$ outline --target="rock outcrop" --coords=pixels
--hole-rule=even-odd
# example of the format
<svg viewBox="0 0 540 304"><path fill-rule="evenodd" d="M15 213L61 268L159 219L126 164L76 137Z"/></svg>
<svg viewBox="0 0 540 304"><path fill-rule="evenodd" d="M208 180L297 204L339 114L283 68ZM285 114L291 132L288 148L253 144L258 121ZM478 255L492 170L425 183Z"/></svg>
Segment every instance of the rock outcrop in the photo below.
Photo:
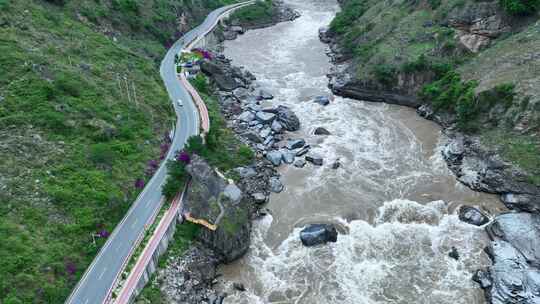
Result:
<svg viewBox="0 0 540 304"><path fill-rule="evenodd" d="M469 51L473 53L477 53L481 50L489 46L492 40L504 33L508 33L511 29L507 19L501 12L497 2L473 2L466 5L462 8L457 10L453 10L451 14L447 17L446 23L457 30L457 38L460 44Z"/></svg>
<svg viewBox="0 0 540 304"><path fill-rule="evenodd" d="M528 213L508 213L497 216L493 223L486 228L492 241L486 251L487 251L494 264L485 271L481 270L475 274L474 279L485 289L488 300L493 304L540 304L540 215Z"/></svg>
<svg viewBox="0 0 540 304"><path fill-rule="evenodd" d="M532 212L538 212L540 209L540 188L530 183L527 175L514 166L504 161L496 154L483 147L479 140L472 137L466 137L457 135L450 140L443 150L443 156L449 167L456 175L460 181L475 190L492 193L498 193L503 194L502 199L508 208Z"/></svg>
<svg viewBox="0 0 540 304"><path fill-rule="evenodd" d="M228 91L234 91L237 95L239 91L249 94L245 89L256 79L251 73L240 68L231 65L229 60L221 55L219 55L211 60L206 59L201 62L201 71L213 80L221 90Z"/></svg>
<svg viewBox="0 0 540 304"><path fill-rule="evenodd" d="M231 184L221 176L200 157L194 154L190 164L185 167L192 178L191 184L188 190L182 212L186 218L204 226L201 230L198 237L203 244L214 251L221 260L226 263L236 260L246 252L250 243L250 231L251 227L249 203L244 196L242 192L235 184Z"/></svg>

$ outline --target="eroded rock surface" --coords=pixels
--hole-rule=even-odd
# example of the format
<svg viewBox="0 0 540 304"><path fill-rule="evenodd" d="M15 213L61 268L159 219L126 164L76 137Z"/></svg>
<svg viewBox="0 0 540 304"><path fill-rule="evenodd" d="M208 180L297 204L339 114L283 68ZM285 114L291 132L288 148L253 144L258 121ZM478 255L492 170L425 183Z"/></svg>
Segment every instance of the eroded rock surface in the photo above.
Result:
<svg viewBox="0 0 540 304"><path fill-rule="evenodd" d="M486 229L492 240L487 250L494 264L485 271L481 270L475 274L474 278L486 291L486 295L489 301L494 304L540 304L540 215L528 213L506 213L498 216Z"/></svg>
<svg viewBox="0 0 540 304"><path fill-rule="evenodd" d="M209 225L218 226L215 231L209 227L202 227L198 237L203 244L214 251L216 255L225 263L231 262L242 256L248 249L250 242L250 231L251 227L249 203L244 196L242 192L235 184L231 184L221 176L200 157L195 154L186 169L192 178L191 184L188 190L182 212L187 215L198 220L203 220Z"/></svg>

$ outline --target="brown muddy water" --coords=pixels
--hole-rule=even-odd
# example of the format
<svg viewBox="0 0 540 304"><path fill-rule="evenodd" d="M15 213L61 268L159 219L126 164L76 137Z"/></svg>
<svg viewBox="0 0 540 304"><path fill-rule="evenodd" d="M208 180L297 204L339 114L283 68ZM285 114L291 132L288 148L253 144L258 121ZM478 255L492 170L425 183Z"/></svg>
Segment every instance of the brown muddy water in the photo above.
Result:
<svg viewBox="0 0 540 304"><path fill-rule="evenodd" d="M482 250L488 241L483 229L460 222L454 210L461 204L475 205L493 214L503 207L495 196L474 192L458 183L439 153L446 140L439 126L416 115L413 109L379 103L372 103L337 97L329 106L323 107L310 101L317 95L329 95L326 75L331 68L325 45L318 41L318 29L328 24L339 9L335 0L287 0L286 2L301 12L303 16L294 22L285 23L269 28L250 31L236 40L225 43L225 53L236 65L243 66L255 74L261 87L270 91L276 96L272 103L289 105L301 119L301 131L287 134L292 138L304 138L313 147L312 151L324 157L325 164L321 167L307 166L301 169L286 165L280 169L286 190L272 196L268 206L272 215L254 222L251 247L246 256L237 262L221 267L226 282L220 287L229 294L224 303L408 303L467 304L484 303L483 293L471 279L473 271L489 262ZM310 248L302 247L298 232L308 223L330 222L339 225L341 232L336 243ZM323 137L311 135L318 126L326 127L333 135ZM242 293L233 291L231 282L242 282L248 290ZM453 245L462 257L457 261L447 256ZM338 158L343 166L335 171L330 166Z"/></svg>

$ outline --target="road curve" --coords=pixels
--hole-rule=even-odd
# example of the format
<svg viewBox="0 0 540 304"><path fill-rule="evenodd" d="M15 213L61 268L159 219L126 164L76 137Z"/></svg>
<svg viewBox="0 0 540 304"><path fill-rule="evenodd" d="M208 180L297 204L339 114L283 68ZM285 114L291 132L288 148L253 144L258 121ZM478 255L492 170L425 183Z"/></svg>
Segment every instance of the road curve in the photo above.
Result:
<svg viewBox="0 0 540 304"><path fill-rule="evenodd" d="M162 202L161 190L167 175L166 161L163 161L159 168L132 205L123 219L117 226L70 295L65 303L70 304L95 304L104 303L110 295L112 287L137 243L144 234L146 227L150 225ZM202 24L187 33L169 49L161 64L160 73L174 107L177 117L174 136L171 147L165 160L173 159L175 151L182 149L186 141L190 136L197 135L199 131L199 119L197 108L185 87L181 86L176 74L174 60L176 55L187 45L199 37L204 35L213 28L223 14L231 9L245 4L246 3L226 6L215 10L210 13ZM179 107L175 101L179 99L183 100L183 107Z"/></svg>

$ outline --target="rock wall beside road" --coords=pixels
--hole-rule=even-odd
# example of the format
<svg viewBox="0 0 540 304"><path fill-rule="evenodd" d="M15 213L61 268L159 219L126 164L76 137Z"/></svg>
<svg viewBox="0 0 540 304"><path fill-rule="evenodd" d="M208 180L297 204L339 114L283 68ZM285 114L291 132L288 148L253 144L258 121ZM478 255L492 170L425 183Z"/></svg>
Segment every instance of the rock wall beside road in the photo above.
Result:
<svg viewBox="0 0 540 304"><path fill-rule="evenodd" d="M230 183L221 176L204 160L195 154L186 169L192 178L182 213L185 214L189 213L191 217L204 221L213 227L202 227L198 237L202 244L213 251L222 262L229 263L241 257L249 249L251 228L249 200L234 183ZM213 230L214 226L218 228Z"/></svg>

